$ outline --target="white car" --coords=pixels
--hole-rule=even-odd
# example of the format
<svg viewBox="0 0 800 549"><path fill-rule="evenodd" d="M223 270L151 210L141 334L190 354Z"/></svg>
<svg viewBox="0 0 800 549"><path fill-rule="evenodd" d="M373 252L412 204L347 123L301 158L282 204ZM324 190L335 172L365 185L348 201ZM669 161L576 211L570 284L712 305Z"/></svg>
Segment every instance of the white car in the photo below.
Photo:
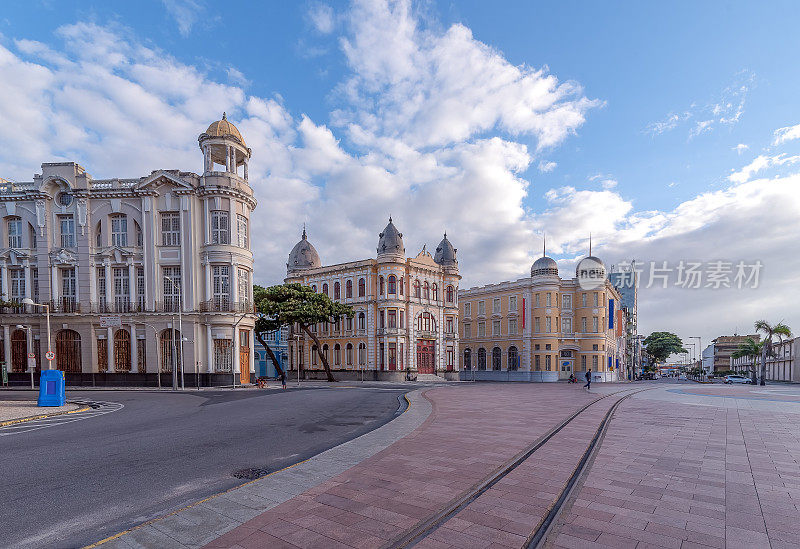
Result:
<svg viewBox="0 0 800 549"><path fill-rule="evenodd" d="M724 383L729 384L751 384L751 379L747 377L740 375L727 375L724 379Z"/></svg>

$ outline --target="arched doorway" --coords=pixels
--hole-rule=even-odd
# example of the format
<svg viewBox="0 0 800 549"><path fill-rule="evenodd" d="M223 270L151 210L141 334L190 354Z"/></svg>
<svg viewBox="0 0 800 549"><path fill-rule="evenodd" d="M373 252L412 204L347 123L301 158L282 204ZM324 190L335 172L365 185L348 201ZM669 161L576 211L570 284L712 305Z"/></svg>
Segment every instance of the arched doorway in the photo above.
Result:
<svg viewBox="0 0 800 549"><path fill-rule="evenodd" d="M478 348L477 370L486 370L486 350L483 348Z"/></svg>
<svg viewBox="0 0 800 549"><path fill-rule="evenodd" d="M58 332L56 336L56 366L58 370L70 373L79 373L82 371L81 360L81 342L80 335L74 330L65 329Z"/></svg>
<svg viewBox="0 0 800 549"><path fill-rule="evenodd" d="M508 348L508 359L507 370L518 370L519 365L518 362L518 351L515 345Z"/></svg>
<svg viewBox="0 0 800 549"><path fill-rule="evenodd" d="M113 350L114 354L113 358L114 362L114 367L116 372L130 372L131 368L131 338L129 332L124 329L118 329L114 335L114 346Z"/></svg>
<svg viewBox="0 0 800 549"><path fill-rule="evenodd" d="M492 369L497 371L501 370L501 361L502 353L500 347L494 347L492 351Z"/></svg>
<svg viewBox="0 0 800 549"><path fill-rule="evenodd" d="M16 329L11 334L11 359L12 365L11 372L23 372L27 371L27 356L28 350L26 329Z"/></svg>
<svg viewBox="0 0 800 549"><path fill-rule="evenodd" d="M435 342L431 340L418 339L417 344L417 369L419 374L431 374L435 373Z"/></svg>
<svg viewBox="0 0 800 549"><path fill-rule="evenodd" d="M467 370L471 370L472 368L471 357L471 350L468 348L464 350L464 369Z"/></svg>

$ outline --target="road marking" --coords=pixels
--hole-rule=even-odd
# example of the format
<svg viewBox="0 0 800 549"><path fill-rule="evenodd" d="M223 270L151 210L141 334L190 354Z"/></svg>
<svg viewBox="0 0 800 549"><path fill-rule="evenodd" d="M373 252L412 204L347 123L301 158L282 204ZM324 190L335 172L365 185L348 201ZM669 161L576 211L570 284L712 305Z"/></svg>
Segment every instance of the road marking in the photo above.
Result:
<svg viewBox="0 0 800 549"><path fill-rule="evenodd" d="M4 425L0 425L0 437L24 433L83 420L117 411L123 408L123 404L119 403L100 401L71 401L82 406L80 409L64 413L46 416L38 416L25 421Z"/></svg>
<svg viewBox="0 0 800 549"><path fill-rule="evenodd" d="M75 410L63 411L53 413L49 414L45 414L23 418L22 418L0 422L0 427L4 427L21 423L48 418L54 417L67 414L71 414L83 412L90 410L91 408L87 407L83 407Z"/></svg>

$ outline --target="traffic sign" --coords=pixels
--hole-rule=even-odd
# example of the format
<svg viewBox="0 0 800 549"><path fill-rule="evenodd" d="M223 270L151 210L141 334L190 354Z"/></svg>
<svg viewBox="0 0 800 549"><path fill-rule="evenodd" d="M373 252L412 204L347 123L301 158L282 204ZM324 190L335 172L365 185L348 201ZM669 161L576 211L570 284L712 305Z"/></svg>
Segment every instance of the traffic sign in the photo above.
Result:
<svg viewBox="0 0 800 549"><path fill-rule="evenodd" d="M47 351L45 355L45 358L50 361L54 360L55 356L55 353L52 351Z"/></svg>
<svg viewBox="0 0 800 549"><path fill-rule="evenodd" d="M28 353L28 358L35 359L35 354L31 352L32 353Z"/></svg>

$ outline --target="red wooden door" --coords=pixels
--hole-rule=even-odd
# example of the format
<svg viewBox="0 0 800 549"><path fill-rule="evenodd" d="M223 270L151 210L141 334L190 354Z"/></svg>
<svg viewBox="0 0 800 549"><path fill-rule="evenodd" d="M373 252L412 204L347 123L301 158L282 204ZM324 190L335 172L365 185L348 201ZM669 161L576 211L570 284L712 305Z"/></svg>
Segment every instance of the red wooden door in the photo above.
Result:
<svg viewBox="0 0 800 549"><path fill-rule="evenodd" d="M417 367L418 373L425 374L434 374L434 347L435 345L433 341L425 340L418 340L417 345Z"/></svg>

